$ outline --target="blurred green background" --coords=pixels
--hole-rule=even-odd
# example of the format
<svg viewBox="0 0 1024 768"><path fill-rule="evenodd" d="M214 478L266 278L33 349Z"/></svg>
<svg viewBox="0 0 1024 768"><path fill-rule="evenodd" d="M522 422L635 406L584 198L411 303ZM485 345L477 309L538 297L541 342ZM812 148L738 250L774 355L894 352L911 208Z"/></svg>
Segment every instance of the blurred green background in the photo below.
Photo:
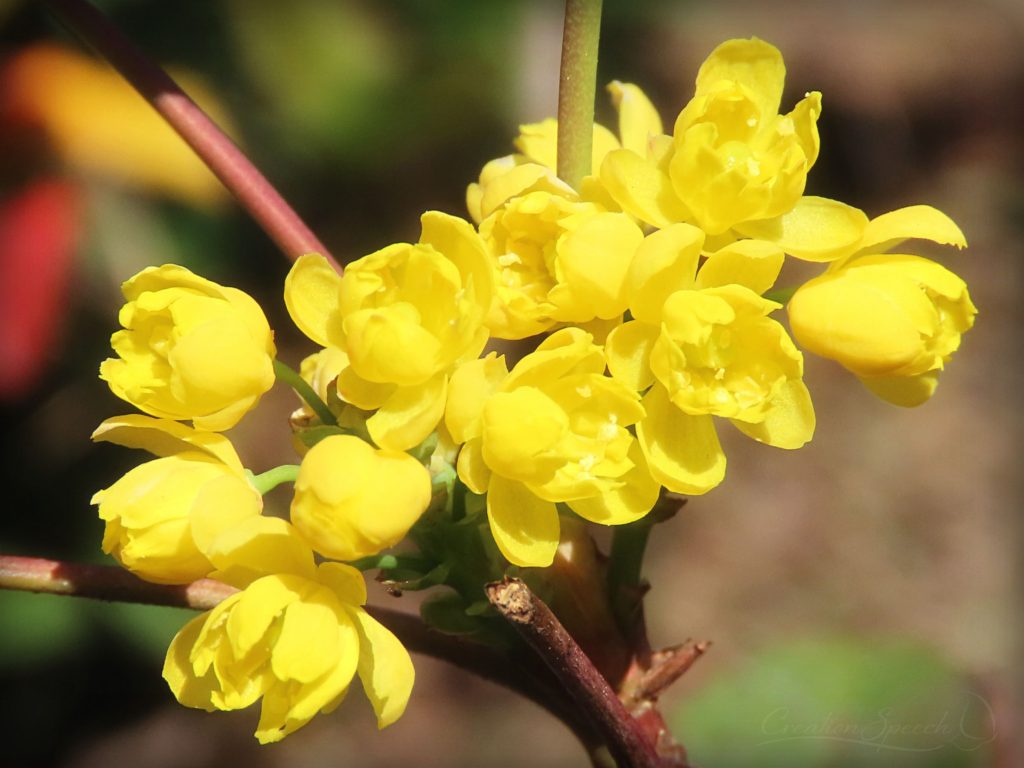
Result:
<svg viewBox="0 0 1024 768"><path fill-rule="evenodd" d="M784 110L810 89L823 91L822 152L808 191L845 200L873 215L914 202L936 205L962 225L971 247L962 254L922 248L965 277L981 314L929 405L906 412L877 401L833 365L809 358L806 378L817 405L818 433L799 453L773 451L734 434L722 435L731 466L727 481L659 530L650 555L649 621L655 645L710 638L714 647L662 701L697 766L1008 768L1024 764L1017 742L1022 715L1022 570L1020 330L1024 223L1024 6L1011 0L980 2L606 2L599 78L638 82L669 124L688 99L699 62L724 38L757 35L780 47L789 66ZM232 121L234 135L335 254L345 261L418 234L418 214L429 207L463 215L465 187L486 160L508 152L518 124L554 114L561 29L561 2L289 0L111 0L100 4L155 60L200 76ZM278 746L260 748L251 736L257 713L207 714L177 707L158 673L166 643L188 615L183 611L0 592L0 766L250 766L566 766L587 764L571 736L536 707L452 669L417 658L418 684L404 719L380 734L360 694ZM236 206L176 198L75 166L38 132L0 121L0 191L5 209L39 178L58 179L79 205L51 210L53 231L69 230L66 266L35 286L53 321L29 363L8 353L32 328L12 309L21 289L18 253L0 242L4 336L0 364L9 383L2 395L4 509L0 552L100 562L101 526L88 499L141 459L128 450L90 444L87 437L99 420L128 411L95 376L120 307L119 283L146 265L174 261L257 296L276 330L281 359L294 365L313 348L288 322L280 292L288 263ZM232 435L247 465L260 470L291 459L286 416L294 406L291 393L274 390ZM85 50L32 3L0 2L0 68L40 42ZM0 102L11 81L0 75Z"/></svg>

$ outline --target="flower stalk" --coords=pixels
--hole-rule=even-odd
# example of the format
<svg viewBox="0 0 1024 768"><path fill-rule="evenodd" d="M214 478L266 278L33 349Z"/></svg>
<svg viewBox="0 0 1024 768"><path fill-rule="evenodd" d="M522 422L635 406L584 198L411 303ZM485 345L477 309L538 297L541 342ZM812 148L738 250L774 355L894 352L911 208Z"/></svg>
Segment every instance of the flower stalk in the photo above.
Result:
<svg viewBox="0 0 1024 768"><path fill-rule="evenodd" d="M276 378L290 387L305 401L324 425L337 425L337 420L326 404L305 380L293 369L276 358L273 364Z"/></svg>
<svg viewBox="0 0 1024 768"><path fill-rule="evenodd" d="M566 0L559 88L557 155L557 173L560 178L577 190L583 178L593 172L591 167L596 79L602 0Z"/></svg>

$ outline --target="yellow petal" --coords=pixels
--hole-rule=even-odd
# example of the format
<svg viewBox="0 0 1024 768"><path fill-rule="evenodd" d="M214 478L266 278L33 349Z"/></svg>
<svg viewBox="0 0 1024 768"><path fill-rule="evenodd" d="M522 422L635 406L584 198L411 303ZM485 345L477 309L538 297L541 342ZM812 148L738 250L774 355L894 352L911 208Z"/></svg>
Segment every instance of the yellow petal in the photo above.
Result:
<svg viewBox="0 0 1024 768"><path fill-rule="evenodd" d="M309 338L323 347L333 346L342 347L343 336L341 332L339 306L341 278L324 257L318 254L307 254L300 257L291 268L285 281L284 297L288 312L296 326Z"/></svg>
<svg viewBox="0 0 1024 768"><path fill-rule="evenodd" d="M444 415L447 387L447 376L441 373L421 385L412 387L398 387L394 392L367 421L368 431L375 443L381 447L396 451L408 450L422 442L437 426Z"/></svg>
<svg viewBox="0 0 1024 768"><path fill-rule="evenodd" d="M179 703L185 706L212 711L216 709L211 700L211 694L216 683L213 674L197 677L190 660L191 652L208 617L209 611L192 619L176 634L167 651L162 674Z"/></svg>
<svg viewBox="0 0 1024 768"><path fill-rule="evenodd" d="M307 583L296 578L275 575L262 578L252 583L242 592L234 596L231 603L223 602L218 607L224 606L223 613L227 614L226 626L232 649L237 658L243 658L262 640L270 627L287 606L301 598L300 587ZM207 635L218 629L222 621L210 621L206 631ZM200 642L205 639L201 635Z"/></svg>
<svg viewBox="0 0 1024 768"><path fill-rule="evenodd" d="M541 191L576 200L576 192L557 177L552 169L535 163L527 163L512 168L507 172L485 186L480 203L482 217L484 220L511 198L523 195L528 192Z"/></svg>
<svg viewBox="0 0 1024 768"><path fill-rule="evenodd" d="M243 589L258 578L273 574L294 574L313 579L315 571L313 552L291 524L282 519L273 517L252 516L220 531L201 550L218 569L213 578Z"/></svg>
<svg viewBox="0 0 1024 768"><path fill-rule="evenodd" d="M776 447L787 449L795 449L801 447L811 440L815 427L815 416L809 392L801 379L789 379L773 398L770 408L764 420L758 423L752 423L735 420L731 421L741 432L758 441Z"/></svg>
<svg viewBox="0 0 1024 768"><path fill-rule="evenodd" d="M358 672L361 682L377 716L378 728L383 728L395 722L404 712L414 684L415 672L409 653L397 638L386 628L361 609L351 609L360 641Z"/></svg>
<svg viewBox="0 0 1024 768"><path fill-rule="evenodd" d="M630 447L629 456L634 463L633 468L622 478L624 485L597 496L567 502L571 509L582 517L595 523L607 525L619 525L632 522L646 515L656 502L660 491L660 484L653 478L638 442L633 441Z"/></svg>
<svg viewBox="0 0 1024 768"><path fill-rule="evenodd" d="M938 371L930 371L916 376L866 377L861 378L862 383L875 395L892 404L903 407L915 407L924 403L933 395L938 383Z"/></svg>
<svg viewBox="0 0 1024 768"><path fill-rule="evenodd" d="M230 441L221 434L196 430L178 422L134 414L106 419L92 434L92 440L109 442L126 447L143 449L157 456L172 456L182 452L197 449L213 457L241 475L244 471L241 462Z"/></svg>
<svg viewBox="0 0 1024 768"><path fill-rule="evenodd" d="M336 385L339 397L346 402L350 403L363 410L375 410L383 405L394 393L397 388L395 384L371 382L359 376L349 365L339 373Z"/></svg>
<svg viewBox="0 0 1024 768"><path fill-rule="evenodd" d="M654 375L650 367L650 356L651 350L659 334L658 326L637 321L629 321L617 327L610 333L606 342L605 349L609 369L613 376L635 391L641 392L647 389L654 381Z"/></svg>
<svg viewBox="0 0 1024 768"><path fill-rule="evenodd" d="M664 131L661 119L657 111L642 90L636 84L613 81L607 87L619 116L619 132L623 147L634 152L642 157L646 157L650 139L662 135Z"/></svg>
<svg viewBox="0 0 1024 768"><path fill-rule="evenodd" d="M491 532L501 552L509 562L522 567L545 567L553 562L559 539L559 522L555 504L542 500L526 488L522 483L493 474L487 493L487 509Z"/></svg>
<svg viewBox="0 0 1024 768"><path fill-rule="evenodd" d="M965 248L966 240L961 230L947 215L928 205L916 205L902 208L883 214L869 221L865 229L859 248L861 252L883 253L907 239L926 239L937 243Z"/></svg>
<svg viewBox="0 0 1024 768"><path fill-rule="evenodd" d="M688 218L687 209L677 196L669 176L655 164L628 149L612 151L605 158L600 168L600 178L609 193L624 211L655 227L665 227Z"/></svg>
<svg viewBox="0 0 1024 768"><path fill-rule="evenodd" d="M627 309L626 277L635 252L644 240L642 231L627 215L618 213L598 213L585 219L582 224L562 237L559 242L556 260L556 273L583 311L577 313L555 313L556 319L567 321L586 321L596 317L606 319L620 315ZM552 296L553 303L560 303Z"/></svg>
<svg viewBox="0 0 1024 768"><path fill-rule="evenodd" d="M487 311L492 301L495 288L495 279L485 244L471 224L462 219L436 211L428 211L421 215L421 232L420 243L429 244L457 266L465 288L474 292L475 302Z"/></svg>
<svg viewBox="0 0 1024 768"><path fill-rule="evenodd" d="M459 477L466 486L474 493L480 495L486 493L491 477L491 471L484 460L482 453L482 440L478 436L465 443L459 453L457 464L457 469Z"/></svg>
<svg viewBox="0 0 1024 768"><path fill-rule="evenodd" d="M694 495L706 493L721 482L725 475L726 459L718 440L712 417L708 415L694 416L685 414L670 403L663 387L655 385L642 400L648 416L637 425L637 434L653 478L670 491Z"/></svg>
<svg viewBox="0 0 1024 768"><path fill-rule="evenodd" d="M732 39L717 46L700 67L696 82L696 91L699 95L711 90L722 81L731 81L747 88L758 103L762 115L775 115L779 111L785 76L785 67L782 56L778 49L766 42L755 37L748 39Z"/></svg>
<svg viewBox="0 0 1024 768"><path fill-rule="evenodd" d="M501 382L508 374L504 356L498 357L496 352L491 352L485 357L470 361L458 367L452 375L449 384L445 415L445 423L454 441L460 444L480 434L480 418L486 399L496 391Z"/></svg>
<svg viewBox="0 0 1024 768"><path fill-rule="evenodd" d="M367 599L365 580L361 572L355 568L346 564L335 562L323 562L317 568L317 580L331 588L342 602L352 605L364 605Z"/></svg>
<svg viewBox="0 0 1024 768"><path fill-rule="evenodd" d="M742 285L761 295L773 286L781 270L784 260L784 254L781 248L776 244L758 240L739 240L718 250L707 258L697 275L696 284L697 288L704 288L734 284Z"/></svg>
<svg viewBox="0 0 1024 768"><path fill-rule="evenodd" d="M787 253L799 259L815 262L828 262L847 256L859 249L861 240L868 224L867 216L860 210L837 201L804 195L790 212L774 219L744 222L736 225L735 229L748 237L774 242Z"/></svg>
<svg viewBox="0 0 1024 768"><path fill-rule="evenodd" d="M662 308L669 295L679 290L693 287L704 236L702 231L690 224L675 224L647 236L637 251L630 269L628 280L631 312L636 319L655 324L660 322Z"/></svg>
<svg viewBox="0 0 1024 768"><path fill-rule="evenodd" d="M304 683L311 682L329 670L334 665L345 660L340 658L340 630L338 618L328 606L311 602L302 601L292 603L284 610L278 635L274 642L271 657L272 670L277 680Z"/></svg>

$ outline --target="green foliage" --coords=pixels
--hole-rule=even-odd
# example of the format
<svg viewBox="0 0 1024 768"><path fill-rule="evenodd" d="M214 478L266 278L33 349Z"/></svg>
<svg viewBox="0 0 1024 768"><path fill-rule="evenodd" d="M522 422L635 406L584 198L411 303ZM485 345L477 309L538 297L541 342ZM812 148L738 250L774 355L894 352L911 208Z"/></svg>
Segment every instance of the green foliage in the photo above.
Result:
<svg viewBox="0 0 1024 768"><path fill-rule="evenodd" d="M741 768L783 764L791 768L866 768L883 765L899 768L970 768L988 765L994 726L989 702L970 688L962 676L926 649L910 645L840 638L817 641L802 641L768 649L688 698L673 714L674 730L696 764Z"/></svg>

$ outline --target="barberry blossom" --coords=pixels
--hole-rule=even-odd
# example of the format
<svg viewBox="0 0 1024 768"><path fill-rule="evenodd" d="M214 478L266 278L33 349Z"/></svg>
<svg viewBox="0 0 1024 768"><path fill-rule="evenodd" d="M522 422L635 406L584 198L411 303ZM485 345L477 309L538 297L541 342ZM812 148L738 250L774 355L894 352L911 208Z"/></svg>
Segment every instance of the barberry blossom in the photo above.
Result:
<svg viewBox="0 0 1024 768"><path fill-rule="evenodd" d="M743 236L766 239L765 230L774 226L777 238L782 236L778 217L808 203L815 211L820 237L842 240L846 233L829 234L828 227L845 227L846 206L822 199L802 199L808 172L818 157L819 143L817 128L821 97L818 92L808 93L789 114L778 114L786 71L780 52L768 43L755 39L727 41L714 50L698 71L695 95L678 116L671 137L653 137L643 153L627 147L610 153L600 167L600 179L608 194L627 212L658 228L682 221L697 225L710 236L723 236L723 242ZM746 232L744 224L759 221L757 232Z"/></svg>
<svg viewBox="0 0 1024 768"><path fill-rule="evenodd" d="M449 373L458 362L477 357L489 337L483 322L492 302L494 275L481 239L468 222L439 212L427 212L421 217L422 233L418 244L394 244L349 264L340 277L319 254L303 255L291 269L285 285L285 301L294 322L310 338L322 346L340 349L348 355L348 363L336 380L339 397L361 409L377 411L366 421L369 432L376 444L396 451L412 448L428 436L442 419Z"/></svg>
<svg viewBox="0 0 1024 768"><path fill-rule="evenodd" d="M644 418L637 393L605 375L605 357L589 333L570 327L553 333L508 373L503 360L493 354L462 366L453 377L446 424L455 442L464 444L458 458L458 476L474 493L487 494L487 514L492 533L503 555L515 565L540 567L551 564L559 541L559 517L555 503L564 502L579 515L594 522L611 525L627 523L645 515L654 504L660 487L651 478L634 438L627 428Z"/></svg>
<svg viewBox="0 0 1024 768"><path fill-rule="evenodd" d="M99 505L99 516L105 523L102 549L128 569L147 580L162 583L187 583L210 575L216 568L206 548L220 533L249 518L260 517L263 499L249 481L230 440L217 433L198 431L180 423L137 415L130 415L105 420L93 434L93 439L146 450L159 457L130 471L111 486L94 494L91 502Z"/></svg>
<svg viewBox="0 0 1024 768"><path fill-rule="evenodd" d="M221 431L234 426L274 384L273 360L276 353L272 332L258 303L240 290L221 286L177 265L146 268L123 284L122 290L127 302L120 311L119 320L124 329L112 335L111 343L118 357L105 360L100 366L100 375L118 396L150 415L173 420L191 420L197 429Z"/></svg>
<svg viewBox="0 0 1024 768"><path fill-rule="evenodd" d="M781 306L758 295L774 282L784 258L779 248L755 241L739 241L712 255L698 273L698 263L704 240L704 232L688 224L676 224L650 234L637 252L629 274L631 320L614 329L607 338L606 353L613 376L644 395L645 418L637 425L637 435L654 478L670 490L691 494L705 493L723 480L726 462L712 418L727 418L743 432L760 441L782 448L798 448L813 435L814 417L810 397L802 381L803 359L783 327L767 315Z"/></svg>
<svg viewBox="0 0 1024 768"><path fill-rule="evenodd" d="M623 283L633 255L644 234L627 214L605 211L599 204L581 201L572 189L551 178L551 171L528 163L497 180L487 189L499 206L480 223L480 232L496 273L496 300L486 322L494 337L517 340L549 330L558 323L619 319L627 306ZM522 189L519 180L535 178L540 181Z"/></svg>
<svg viewBox="0 0 1024 768"><path fill-rule="evenodd" d="M167 652L163 674L177 700L184 705L209 711L242 709L262 698L261 713L255 736L262 743L276 742L303 726L319 712L331 712L343 698L357 673L377 716L378 726L382 728L397 720L405 709L414 682L414 670L407 651L392 633L365 612L366 591L362 575L355 569L339 563L324 563L314 568L312 554L307 548L304 560L296 561L296 571L261 576L205 614L193 619L177 634Z"/></svg>
<svg viewBox="0 0 1024 768"><path fill-rule="evenodd" d="M346 435L334 435L325 438L312 447L304 457L295 484L295 493L291 506L291 520L314 549L332 558L350 560L375 554L398 543L427 508L432 494L430 473L418 460L403 452L376 449L357 437Z"/></svg>

